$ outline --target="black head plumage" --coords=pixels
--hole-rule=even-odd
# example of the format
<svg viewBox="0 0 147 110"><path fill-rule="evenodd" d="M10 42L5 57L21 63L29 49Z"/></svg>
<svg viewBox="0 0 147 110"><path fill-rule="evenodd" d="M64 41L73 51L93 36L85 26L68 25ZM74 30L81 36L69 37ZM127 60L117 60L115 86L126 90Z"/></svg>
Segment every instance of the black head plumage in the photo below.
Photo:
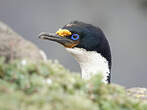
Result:
<svg viewBox="0 0 147 110"><path fill-rule="evenodd" d="M90 24L82 23L84 22L75 21L73 22L71 22L71 23L64 26L63 29L67 29L73 33L78 33L80 36L80 43L74 47L76 47L83 48L87 50L88 51L95 51L99 53L104 57L106 58L109 63L109 67L111 70L111 54L110 47L108 41L105 36L101 29L98 27L96 27Z"/></svg>

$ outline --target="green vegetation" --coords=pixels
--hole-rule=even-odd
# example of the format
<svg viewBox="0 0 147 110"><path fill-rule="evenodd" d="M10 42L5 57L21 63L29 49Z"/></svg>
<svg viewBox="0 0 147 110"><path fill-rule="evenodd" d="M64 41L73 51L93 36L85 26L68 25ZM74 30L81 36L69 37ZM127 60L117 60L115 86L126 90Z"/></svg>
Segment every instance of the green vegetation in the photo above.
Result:
<svg viewBox="0 0 147 110"><path fill-rule="evenodd" d="M90 81L84 81L81 79L79 74L70 74L70 72L63 67L56 61L39 62L36 64L29 61L25 62L26 61L14 61L8 64L4 63L4 58L0 58L0 63L0 110L147 110L147 104L138 100L130 98L127 95L124 88L117 85L109 84L111 85L106 85L101 82L102 76L94 76Z"/></svg>

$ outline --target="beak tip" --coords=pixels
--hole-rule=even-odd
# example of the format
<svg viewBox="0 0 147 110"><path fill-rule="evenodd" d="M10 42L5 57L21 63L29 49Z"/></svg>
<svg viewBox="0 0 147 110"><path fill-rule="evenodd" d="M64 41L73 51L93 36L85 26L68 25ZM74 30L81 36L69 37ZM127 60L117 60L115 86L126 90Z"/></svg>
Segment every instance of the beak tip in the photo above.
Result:
<svg viewBox="0 0 147 110"><path fill-rule="evenodd" d="M39 40L40 39L44 39L44 34L46 33L42 32L38 35Z"/></svg>
<svg viewBox="0 0 147 110"><path fill-rule="evenodd" d="M44 39L42 38L44 37L39 35L38 38L40 39Z"/></svg>

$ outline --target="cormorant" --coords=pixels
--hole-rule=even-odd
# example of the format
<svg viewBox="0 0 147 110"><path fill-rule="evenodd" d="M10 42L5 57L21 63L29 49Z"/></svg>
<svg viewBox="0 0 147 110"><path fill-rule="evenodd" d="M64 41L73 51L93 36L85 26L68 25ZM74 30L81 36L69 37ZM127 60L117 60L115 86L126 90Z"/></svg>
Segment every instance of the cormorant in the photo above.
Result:
<svg viewBox="0 0 147 110"><path fill-rule="evenodd" d="M41 33L38 38L45 39L57 42L63 45L68 52L72 54L80 65L81 68L82 78L88 80L86 79L90 79L92 75L100 73L104 74L103 75L103 81L106 83L110 83L111 75L111 53L109 44L104 34L100 28L87 23L76 21L74 21L70 23L65 25L64 27L60 29L55 33Z"/></svg>

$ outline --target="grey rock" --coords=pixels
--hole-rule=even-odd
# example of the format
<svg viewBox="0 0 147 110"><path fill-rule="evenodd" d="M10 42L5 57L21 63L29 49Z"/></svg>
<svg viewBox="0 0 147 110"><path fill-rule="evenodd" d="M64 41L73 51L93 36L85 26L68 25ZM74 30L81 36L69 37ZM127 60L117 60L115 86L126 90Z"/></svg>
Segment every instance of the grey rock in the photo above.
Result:
<svg viewBox="0 0 147 110"><path fill-rule="evenodd" d="M19 59L30 59L30 60L35 62L39 60L46 60L46 54L31 42L27 40L23 39L24 38L15 32L8 26L2 22L0 22L0 56L4 56L6 58L6 62L8 62L12 60Z"/></svg>

